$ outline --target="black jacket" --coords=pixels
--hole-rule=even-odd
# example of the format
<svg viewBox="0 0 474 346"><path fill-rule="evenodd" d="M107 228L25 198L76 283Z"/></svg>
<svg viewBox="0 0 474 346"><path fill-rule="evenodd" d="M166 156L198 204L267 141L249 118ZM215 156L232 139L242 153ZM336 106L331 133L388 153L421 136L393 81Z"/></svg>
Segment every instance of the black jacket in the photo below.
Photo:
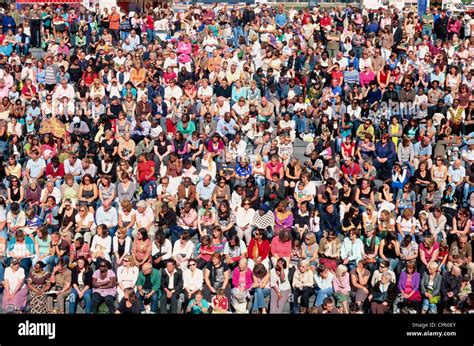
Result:
<svg viewBox="0 0 474 346"><path fill-rule="evenodd" d="M92 287L92 281L93 271L90 269L92 268L88 268L83 277L84 285L89 286L91 289ZM74 285L74 284L78 284L78 277L79 271L77 267L77 266L72 269L71 278L71 284Z"/></svg>
<svg viewBox="0 0 474 346"><path fill-rule="evenodd" d="M183 288L183 279L182 272L180 269L176 269L176 273L174 275L174 288L175 292L179 293ZM163 290L169 286L169 276L167 273L167 269L163 269L161 275L161 286L162 290Z"/></svg>
<svg viewBox="0 0 474 346"><path fill-rule="evenodd" d="M441 292L442 296L446 296L448 292L453 292L454 296L458 295L461 285L461 276L457 276L457 277L453 276L450 272L447 272L443 274L441 285Z"/></svg>
<svg viewBox="0 0 474 346"><path fill-rule="evenodd" d="M386 292L384 301L388 303L389 306L392 306L397 296L397 289L396 285L392 282L391 281ZM372 295L372 299L374 302L376 296L381 293L380 289L381 281L379 281L372 289L370 294Z"/></svg>

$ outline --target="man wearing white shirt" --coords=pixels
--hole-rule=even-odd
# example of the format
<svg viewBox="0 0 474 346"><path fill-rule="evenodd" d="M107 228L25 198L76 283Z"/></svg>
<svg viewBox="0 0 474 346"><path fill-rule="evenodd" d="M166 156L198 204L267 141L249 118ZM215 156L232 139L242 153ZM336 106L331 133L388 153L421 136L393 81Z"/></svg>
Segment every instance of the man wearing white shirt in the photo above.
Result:
<svg viewBox="0 0 474 346"><path fill-rule="evenodd" d="M63 98L65 96L70 100L74 100L75 96L75 92L74 87L70 84L68 84L67 79L63 78L61 81L60 85L57 86L54 92L53 96L53 100L59 103Z"/></svg>
<svg viewBox="0 0 474 346"><path fill-rule="evenodd" d="M201 86L198 88L197 97L201 102L203 102L212 98L213 94L213 88L209 85L209 81L205 78L201 80Z"/></svg>
<svg viewBox="0 0 474 346"><path fill-rule="evenodd" d="M110 236L113 237L117 229L118 221L118 214L116 208L112 207L112 201L109 199L105 199L102 206L97 209L96 216L96 221L97 225L105 224L109 231Z"/></svg>
<svg viewBox="0 0 474 346"><path fill-rule="evenodd" d="M61 192L59 188L55 187L54 182L52 181L48 181L45 188L41 191L41 195L40 200L42 204L46 204L48 196L53 196L58 204L61 200Z"/></svg>
<svg viewBox="0 0 474 346"><path fill-rule="evenodd" d="M135 238L137 234L139 229L143 228L147 230L150 238L153 239L155 234L154 219L154 214L151 208L148 207L146 201L139 201L137 204L136 225L131 235Z"/></svg>
<svg viewBox="0 0 474 346"><path fill-rule="evenodd" d="M236 160L239 156L240 158L244 157L247 145L247 142L243 141L241 137L240 133L236 133L234 139L235 140L230 141L229 144L228 148L228 152L232 157L233 160Z"/></svg>
<svg viewBox="0 0 474 346"><path fill-rule="evenodd" d="M82 167L81 160L78 159L75 153L70 153L67 160L64 161L64 168L65 174L69 174L73 175L74 178L77 183L79 183L81 179L81 171Z"/></svg>

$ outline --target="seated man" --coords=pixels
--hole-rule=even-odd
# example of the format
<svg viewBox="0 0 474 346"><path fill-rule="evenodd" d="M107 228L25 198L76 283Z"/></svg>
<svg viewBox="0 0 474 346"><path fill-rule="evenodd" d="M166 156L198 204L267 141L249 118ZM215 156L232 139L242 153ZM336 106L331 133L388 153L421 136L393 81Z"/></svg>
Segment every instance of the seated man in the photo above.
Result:
<svg viewBox="0 0 474 346"><path fill-rule="evenodd" d="M172 184L170 184L170 179L166 176L161 179L161 183L156 189L156 196L157 200L155 204L155 213L158 213L160 211L163 204L166 203L170 208L175 209L178 201L177 194L177 188Z"/></svg>
<svg viewBox="0 0 474 346"><path fill-rule="evenodd" d="M101 207L98 208L96 214L96 225L105 224L109 231L110 236L113 237L118 227L118 213L116 208L112 206L112 202L110 199L106 199Z"/></svg>
<svg viewBox="0 0 474 346"><path fill-rule="evenodd" d="M158 303L160 295L161 277L160 272L156 269L154 269L150 263L145 263L142 267L142 269L138 275L137 284L138 297L140 301L141 305L141 312L145 311L145 305L151 304L151 313L157 313L158 309Z"/></svg>
<svg viewBox="0 0 474 346"><path fill-rule="evenodd" d="M52 271L50 280L51 284L51 294L48 294L47 301L47 309L48 313L52 313L54 309L54 299L56 298L58 306L58 313L63 314L65 313L65 302L71 291L71 270L67 268L67 263L64 259L60 259L59 261Z"/></svg>
<svg viewBox="0 0 474 346"><path fill-rule="evenodd" d="M176 262L171 258L167 263L166 268L162 270L161 277L161 288L163 292L160 302L160 313L163 314L168 313L167 304L170 303L170 312L175 315L178 311L178 298L181 291L183 287L183 278L182 271L176 267Z"/></svg>
<svg viewBox="0 0 474 346"><path fill-rule="evenodd" d="M139 201L137 204L136 220L135 227L131 235L135 238L137 234L139 229L143 228L147 230L150 238L154 238L155 231L154 222L155 220L153 210L149 207L145 201Z"/></svg>

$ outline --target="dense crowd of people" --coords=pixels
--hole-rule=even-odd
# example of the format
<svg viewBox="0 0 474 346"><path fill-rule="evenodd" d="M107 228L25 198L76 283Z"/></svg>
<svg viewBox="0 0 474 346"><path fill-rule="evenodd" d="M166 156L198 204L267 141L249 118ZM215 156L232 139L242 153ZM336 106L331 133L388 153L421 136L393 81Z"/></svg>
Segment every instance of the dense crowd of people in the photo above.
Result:
<svg viewBox="0 0 474 346"><path fill-rule="evenodd" d="M0 15L0 181L0 280L3 312L52 313L90 313L373 313L463 313L473 311L472 214L474 210L474 104L473 92L474 22L467 13L452 14L434 7L419 15L416 8L367 10L349 6L342 8L285 8L282 4L235 7L223 5L210 7L190 6L184 11L148 6L124 13L117 8L76 8L59 5L36 5L6 8ZM31 48L45 51L41 59L30 53Z"/></svg>

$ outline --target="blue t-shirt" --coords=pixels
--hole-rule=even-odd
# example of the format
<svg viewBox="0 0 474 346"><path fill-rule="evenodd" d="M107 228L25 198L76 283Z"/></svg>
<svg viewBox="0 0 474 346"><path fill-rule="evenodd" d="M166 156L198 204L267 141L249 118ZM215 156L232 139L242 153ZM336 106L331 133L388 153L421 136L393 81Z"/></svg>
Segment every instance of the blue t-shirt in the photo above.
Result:
<svg viewBox="0 0 474 346"><path fill-rule="evenodd" d="M196 300L194 299L193 299L189 302L188 307L188 308L192 306L190 313L193 314L203 314L203 308L207 309L209 308L209 304L205 299L201 299L201 305L202 307L195 305L193 306Z"/></svg>

